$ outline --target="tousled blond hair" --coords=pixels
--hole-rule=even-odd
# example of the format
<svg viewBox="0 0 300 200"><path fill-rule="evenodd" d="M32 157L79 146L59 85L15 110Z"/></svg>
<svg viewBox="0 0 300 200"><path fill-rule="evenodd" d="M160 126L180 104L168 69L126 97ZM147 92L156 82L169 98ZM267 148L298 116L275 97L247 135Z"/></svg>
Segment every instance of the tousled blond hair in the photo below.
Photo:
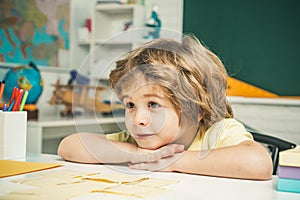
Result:
<svg viewBox="0 0 300 200"><path fill-rule="evenodd" d="M110 74L110 85L119 98L122 94L122 88L126 86L130 86L129 81L133 77L138 74L142 74L147 81L154 82L162 88L167 99L171 102L181 119L197 120L199 115L203 118L199 122L200 137L202 137L206 130L214 123L224 118L229 118L233 117L233 112L230 104L226 98L227 82L227 73L225 68L220 59L212 52L208 48L204 47L196 37L190 34L184 35L181 42L169 39L160 38L147 43L129 53L127 57L116 62L116 69L112 70ZM122 83L119 82L123 79Z"/></svg>

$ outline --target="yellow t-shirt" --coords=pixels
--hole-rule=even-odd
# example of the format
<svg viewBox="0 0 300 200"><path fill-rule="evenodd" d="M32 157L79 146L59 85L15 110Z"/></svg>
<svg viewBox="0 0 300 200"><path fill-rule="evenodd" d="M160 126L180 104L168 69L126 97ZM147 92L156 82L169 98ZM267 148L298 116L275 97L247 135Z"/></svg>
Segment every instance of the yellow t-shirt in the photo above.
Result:
<svg viewBox="0 0 300 200"><path fill-rule="evenodd" d="M188 149L189 151L205 150L235 145L247 140L253 140L253 136L248 132L247 132L242 124L236 120L232 118L227 118L217 122L206 131L205 135L201 140L199 133L195 136L194 140ZM107 134L106 137L107 139L117 141L123 142L136 143L132 136L126 131L123 131L118 133Z"/></svg>

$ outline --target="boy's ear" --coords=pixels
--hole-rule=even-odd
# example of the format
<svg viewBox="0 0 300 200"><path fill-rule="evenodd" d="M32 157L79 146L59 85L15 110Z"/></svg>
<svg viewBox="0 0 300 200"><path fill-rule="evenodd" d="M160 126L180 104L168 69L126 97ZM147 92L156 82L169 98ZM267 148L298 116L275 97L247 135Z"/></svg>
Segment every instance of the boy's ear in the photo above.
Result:
<svg viewBox="0 0 300 200"><path fill-rule="evenodd" d="M198 116L198 122L200 122L202 120L203 116L204 115L200 114Z"/></svg>

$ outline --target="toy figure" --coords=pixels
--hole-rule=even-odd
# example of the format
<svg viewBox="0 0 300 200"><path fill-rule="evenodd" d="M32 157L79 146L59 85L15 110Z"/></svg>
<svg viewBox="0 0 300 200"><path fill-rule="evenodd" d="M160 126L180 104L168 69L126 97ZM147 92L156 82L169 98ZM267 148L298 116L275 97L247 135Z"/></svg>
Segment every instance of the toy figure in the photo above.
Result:
<svg viewBox="0 0 300 200"><path fill-rule="evenodd" d="M152 10L151 17L149 20L146 24L147 27L149 27L153 28L153 31L150 31L146 37L145 35L145 39L155 39L160 37L161 21L158 16L158 7L155 5Z"/></svg>

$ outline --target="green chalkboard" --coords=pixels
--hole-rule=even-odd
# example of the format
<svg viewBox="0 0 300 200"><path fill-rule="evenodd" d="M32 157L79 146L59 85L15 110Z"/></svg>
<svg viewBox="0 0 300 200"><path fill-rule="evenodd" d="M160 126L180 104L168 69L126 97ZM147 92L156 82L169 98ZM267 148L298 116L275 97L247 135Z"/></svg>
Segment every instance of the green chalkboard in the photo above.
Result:
<svg viewBox="0 0 300 200"><path fill-rule="evenodd" d="M231 76L261 88L282 96L300 96L300 0L194 0L184 0L184 8L183 31L186 33L190 32L195 34L200 40L221 58Z"/></svg>

